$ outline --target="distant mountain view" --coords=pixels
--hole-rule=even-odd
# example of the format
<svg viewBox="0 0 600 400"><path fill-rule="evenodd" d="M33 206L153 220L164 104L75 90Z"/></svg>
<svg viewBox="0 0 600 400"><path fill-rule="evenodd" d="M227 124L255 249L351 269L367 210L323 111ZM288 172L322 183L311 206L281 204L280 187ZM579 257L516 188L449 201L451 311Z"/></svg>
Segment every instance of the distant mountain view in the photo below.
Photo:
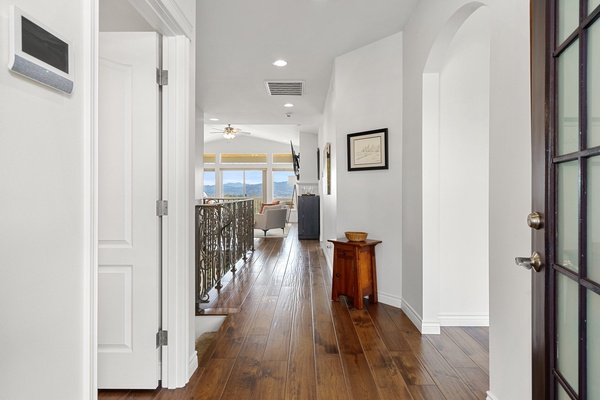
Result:
<svg viewBox="0 0 600 400"><path fill-rule="evenodd" d="M287 182L274 182L274 198L291 198L293 193L293 186L289 186ZM243 184L238 182L239 183L228 183L224 185L224 195L227 197L244 197L244 188ZM246 184L246 195L249 197L262 197L263 184ZM215 185L204 185L204 192L210 197L215 197Z"/></svg>

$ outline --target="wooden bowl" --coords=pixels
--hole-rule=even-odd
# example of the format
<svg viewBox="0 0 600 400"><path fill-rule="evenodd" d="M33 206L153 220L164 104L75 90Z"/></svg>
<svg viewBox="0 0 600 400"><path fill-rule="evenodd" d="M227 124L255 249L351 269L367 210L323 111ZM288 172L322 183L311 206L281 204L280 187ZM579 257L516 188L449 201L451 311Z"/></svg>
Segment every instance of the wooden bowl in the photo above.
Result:
<svg viewBox="0 0 600 400"><path fill-rule="evenodd" d="M369 233L363 232L357 232L347 231L349 232L345 232L345 234L346 238L350 241L363 241L367 238L368 234Z"/></svg>

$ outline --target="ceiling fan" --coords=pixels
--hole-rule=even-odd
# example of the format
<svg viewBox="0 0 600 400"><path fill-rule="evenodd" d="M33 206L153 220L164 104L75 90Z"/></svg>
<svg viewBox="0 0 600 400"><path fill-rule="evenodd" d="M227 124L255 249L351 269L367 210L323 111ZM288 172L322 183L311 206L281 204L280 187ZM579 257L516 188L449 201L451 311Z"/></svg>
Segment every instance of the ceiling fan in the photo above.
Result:
<svg viewBox="0 0 600 400"><path fill-rule="evenodd" d="M231 139L235 138L235 136L239 134L249 135L252 133L243 131L240 129L235 128L231 127L231 124L229 124L221 130L215 130L209 133L214 134L222 134L225 139Z"/></svg>

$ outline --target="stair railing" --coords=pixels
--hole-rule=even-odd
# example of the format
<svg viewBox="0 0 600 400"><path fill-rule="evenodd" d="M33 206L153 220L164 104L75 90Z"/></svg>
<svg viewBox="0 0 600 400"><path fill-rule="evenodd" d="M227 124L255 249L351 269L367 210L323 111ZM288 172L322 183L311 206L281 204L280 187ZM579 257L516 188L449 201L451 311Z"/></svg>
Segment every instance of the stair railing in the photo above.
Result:
<svg viewBox="0 0 600 400"><path fill-rule="evenodd" d="M200 311L200 305L210 301L209 293L212 288L222 288L221 279L230 271L236 272L236 264L240 259L247 260L247 253L254 250L253 230L254 220L254 199L241 198L212 198L204 200L204 204L195 205L195 255L196 289L196 308Z"/></svg>

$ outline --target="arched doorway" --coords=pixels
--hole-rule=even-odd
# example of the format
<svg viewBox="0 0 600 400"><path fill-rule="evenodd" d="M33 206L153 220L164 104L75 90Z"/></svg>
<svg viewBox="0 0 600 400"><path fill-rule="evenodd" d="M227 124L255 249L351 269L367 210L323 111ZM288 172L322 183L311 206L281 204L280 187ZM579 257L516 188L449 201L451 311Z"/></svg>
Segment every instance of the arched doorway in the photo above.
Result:
<svg viewBox="0 0 600 400"><path fill-rule="evenodd" d="M480 326L489 324L489 211L489 157L490 9L475 1L464 6L450 18L438 36L430 52L423 76L423 283L423 333L439 333L440 326Z"/></svg>

